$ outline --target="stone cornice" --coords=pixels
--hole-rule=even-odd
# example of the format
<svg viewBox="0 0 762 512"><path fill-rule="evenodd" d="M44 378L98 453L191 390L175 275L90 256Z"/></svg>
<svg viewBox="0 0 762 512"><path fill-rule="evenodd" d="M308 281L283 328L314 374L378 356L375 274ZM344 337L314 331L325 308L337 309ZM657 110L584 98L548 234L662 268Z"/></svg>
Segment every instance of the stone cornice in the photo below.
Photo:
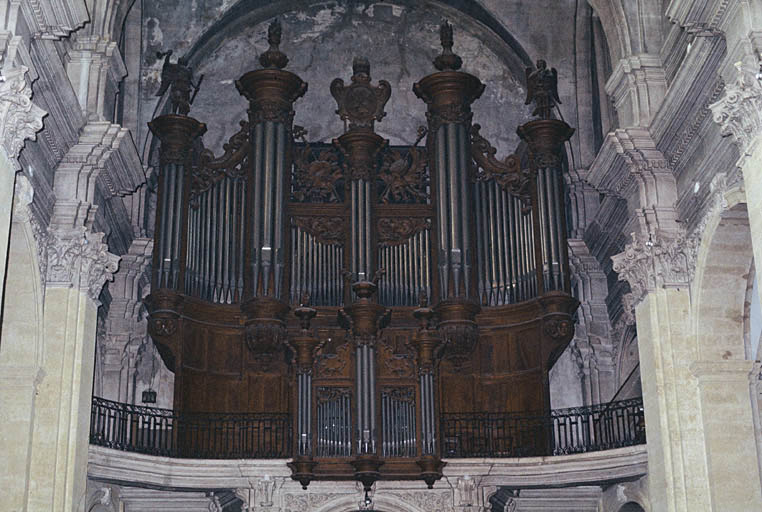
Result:
<svg viewBox="0 0 762 512"><path fill-rule="evenodd" d="M6 67L1 70L5 81L0 82L0 144L17 170L21 170L17 158L27 139L35 140L37 132L43 128L42 118L47 114L31 101L32 93L31 87L27 80L26 75L28 70L25 66L13 67Z"/></svg>
<svg viewBox="0 0 762 512"><path fill-rule="evenodd" d="M58 199L63 199L93 202L96 178L102 183L104 195L126 195L134 191L145 182L145 176L136 147L128 130L118 125L103 121L92 121L83 127L77 143L71 147L60 163L56 175L55 191ZM77 184L75 189L71 184Z"/></svg>
<svg viewBox="0 0 762 512"><path fill-rule="evenodd" d="M616 65L605 87L608 94L612 97L621 125L646 127L660 107L667 90L666 78L660 56L656 54L638 54L623 58Z"/></svg>
<svg viewBox="0 0 762 512"><path fill-rule="evenodd" d="M86 226L67 230L59 229L50 230L50 234L48 242L48 252L47 287L73 287L87 293L92 300L97 302L102 288L105 282L113 280L113 273L117 271L120 258L108 252L108 246L103 241L105 234L91 232Z"/></svg>
<svg viewBox="0 0 762 512"><path fill-rule="evenodd" d="M89 20L88 10L84 0L26 0L21 2L22 10L33 34L42 39L51 39L55 40L68 36L74 31L84 26Z"/></svg>
<svg viewBox="0 0 762 512"><path fill-rule="evenodd" d="M741 63L737 63L737 76L735 81L726 85L724 94L720 100L709 106L713 114L714 121L720 125L723 135L732 136L734 144L738 145L741 154L741 164L754 149L762 134L762 84L757 77L759 69L751 68Z"/></svg>
<svg viewBox="0 0 762 512"><path fill-rule="evenodd" d="M188 490L218 488L247 488L260 477L267 474L272 478L286 478L285 486L303 492L297 482L291 481L286 459L262 460L223 460L175 459L120 451L91 445L89 449L88 478L100 481L134 483L160 489ZM479 486L506 485L518 488L531 487L584 485L635 479L647 474L647 454L645 445L573 455L498 459L450 459L443 472L446 479L454 482L460 477L481 475ZM379 492L391 486L426 492L420 482L378 482ZM319 492L331 489L332 482L313 482L309 488Z"/></svg>

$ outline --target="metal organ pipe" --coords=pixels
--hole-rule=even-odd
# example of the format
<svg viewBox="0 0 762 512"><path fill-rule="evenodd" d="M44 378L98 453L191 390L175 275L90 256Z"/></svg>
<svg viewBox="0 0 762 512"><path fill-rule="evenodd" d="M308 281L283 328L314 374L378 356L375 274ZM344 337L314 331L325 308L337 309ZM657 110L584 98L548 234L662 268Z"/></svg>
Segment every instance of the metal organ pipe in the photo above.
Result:
<svg viewBox="0 0 762 512"><path fill-rule="evenodd" d="M188 238L185 234L189 221L186 201L190 193L191 180L186 178L186 172L190 172L193 142L206 131L205 125L188 116L171 114L158 117L148 124L152 132L161 141L160 156L158 211L155 233L157 249L154 253L152 284L154 289L167 288L184 291L185 283L181 281L186 271Z"/></svg>

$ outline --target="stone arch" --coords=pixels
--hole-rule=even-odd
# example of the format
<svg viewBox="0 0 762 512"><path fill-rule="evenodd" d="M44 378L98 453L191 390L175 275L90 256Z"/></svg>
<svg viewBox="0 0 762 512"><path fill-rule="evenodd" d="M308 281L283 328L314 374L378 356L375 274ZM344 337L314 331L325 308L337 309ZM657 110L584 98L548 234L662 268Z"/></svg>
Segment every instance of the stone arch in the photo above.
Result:
<svg viewBox="0 0 762 512"><path fill-rule="evenodd" d="M376 493L373 498L373 509L379 512L430 512L428 509L420 508L407 501L402 498L392 495L388 495ZM353 494L340 497L326 503L314 510L316 512L356 512L361 499L359 494Z"/></svg>
<svg viewBox="0 0 762 512"><path fill-rule="evenodd" d="M651 53L658 54L663 40L662 23L655 22L664 18L660 0L587 0L599 17L608 43L611 56L611 62L615 65L620 59L642 53Z"/></svg>
<svg viewBox="0 0 762 512"><path fill-rule="evenodd" d="M709 219L698 252L696 276L694 282L696 297L693 316L696 335L697 360L742 360L746 357L744 343L744 315L748 274L752 258L750 229L746 205L740 192L725 194L728 207Z"/></svg>

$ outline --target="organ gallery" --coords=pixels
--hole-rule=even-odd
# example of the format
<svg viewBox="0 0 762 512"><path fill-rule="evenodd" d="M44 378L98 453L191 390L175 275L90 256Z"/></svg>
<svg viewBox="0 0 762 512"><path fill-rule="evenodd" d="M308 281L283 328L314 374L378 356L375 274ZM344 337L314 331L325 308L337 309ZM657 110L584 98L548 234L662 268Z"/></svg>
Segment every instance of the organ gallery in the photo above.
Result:
<svg viewBox="0 0 762 512"><path fill-rule="evenodd" d="M557 73L542 62L527 71L528 103L534 103L534 118L514 129L523 140L514 154L499 159L470 110L486 88L478 77L461 71L462 59L453 52L453 29L446 21L440 28L442 51L413 89L427 111L413 146L393 146L373 130L377 123L395 123L383 110L395 95L388 81L371 76L372 63L360 56L351 63L352 77L309 87L329 87L345 129L330 144L309 142L309 134L292 120L309 85L287 70L288 57L280 51L281 28L277 20L268 27L269 50L259 58L262 67L244 74L234 85L250 104L239 127L221 151L203 146L204 123L186 114L188 87L181 86L174 113L157 117L149 124L161 148L149 329L168 368L175 373L174 411L195 412L282 414L291 421L280 442L293 450L292 475L306 487L314 479L358 479L369 489L376 479L423 479L430 487L441 475L443 452L478 451L481 444L506 456L544 454L553 452L552 425L530 421L482 434L477 419L495 413L550 414L548 372L571 338L577 301L571 295L566 243L567 226L563 188L564 144L575 131L555 116ZM262 446L261 431L239 436L234 444L222 443L211 433L179 428L176 443L208 444L208 449L256 453Z"/></svg>

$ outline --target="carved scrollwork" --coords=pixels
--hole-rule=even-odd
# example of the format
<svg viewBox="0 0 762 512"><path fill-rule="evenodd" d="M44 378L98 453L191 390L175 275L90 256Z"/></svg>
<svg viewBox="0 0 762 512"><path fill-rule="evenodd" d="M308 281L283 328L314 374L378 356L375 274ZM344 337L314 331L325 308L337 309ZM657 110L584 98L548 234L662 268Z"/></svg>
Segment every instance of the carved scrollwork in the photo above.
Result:
<svg viewBox="0 0 762 512"><path fill-rule="evenodd" d="M378 243L381 247L398 245L404 243L412 237L423 230L431 228L431 219L423 217L383 217L378 219L377 226Z"/></svg>
<svg viewBox="0 0 762 512"><path fill-rule="evenodd" d="M191 205L197 208L199 195L210 188L225 176L233 178L245 177L250 146L249 137L249 123L243 120L239 122L240 128L223 147L224 152L222 156L216 158L210 149L202 150L199 156L198 164L193 171L193 181L191 187Z"/></svg>
<svg viewBox="0 0 762 512"><path fill-rule="evenodd" d="M301 203L339 203L343 201L342 187L343 173L340 163L340 156L339 151L332 147L324 148L315 148L304 142L304 147L294 151L294 167L292 193L292 200Z"/></svg>
<svg viewBox="0 0 762 512"><path fill-rule="evenodd" d="M320 243L330 245L341 245L344 243L345 229L345 221L343 217L300 216L296 216L291 218L294 224L312 236Z"/></svg>
<svg viewBox="0 0 762 512"><path fill-rule="evenodd" d="M383 189L380 196L380 202L384 204L426 204L428 200L427 188L429 183L427 165L427 160L416 147L412 147L406 152L396 149L390 149L384 153L381 167L378 174L379 179L383 182Z"/></svg>
<svg viewBox="0 0 762 512"><path fill-rule="evenodd" d="M514 154L509 155L501 161L495 157L496 149L480 133L480 124L474 124L471 129L471 140L472 156L479 169L475 175L476 181L488 181L493 179L506 191L520 198L525 205L529 204L530 198L529 189L530 173L522 171L519 157Z"/></svg>

